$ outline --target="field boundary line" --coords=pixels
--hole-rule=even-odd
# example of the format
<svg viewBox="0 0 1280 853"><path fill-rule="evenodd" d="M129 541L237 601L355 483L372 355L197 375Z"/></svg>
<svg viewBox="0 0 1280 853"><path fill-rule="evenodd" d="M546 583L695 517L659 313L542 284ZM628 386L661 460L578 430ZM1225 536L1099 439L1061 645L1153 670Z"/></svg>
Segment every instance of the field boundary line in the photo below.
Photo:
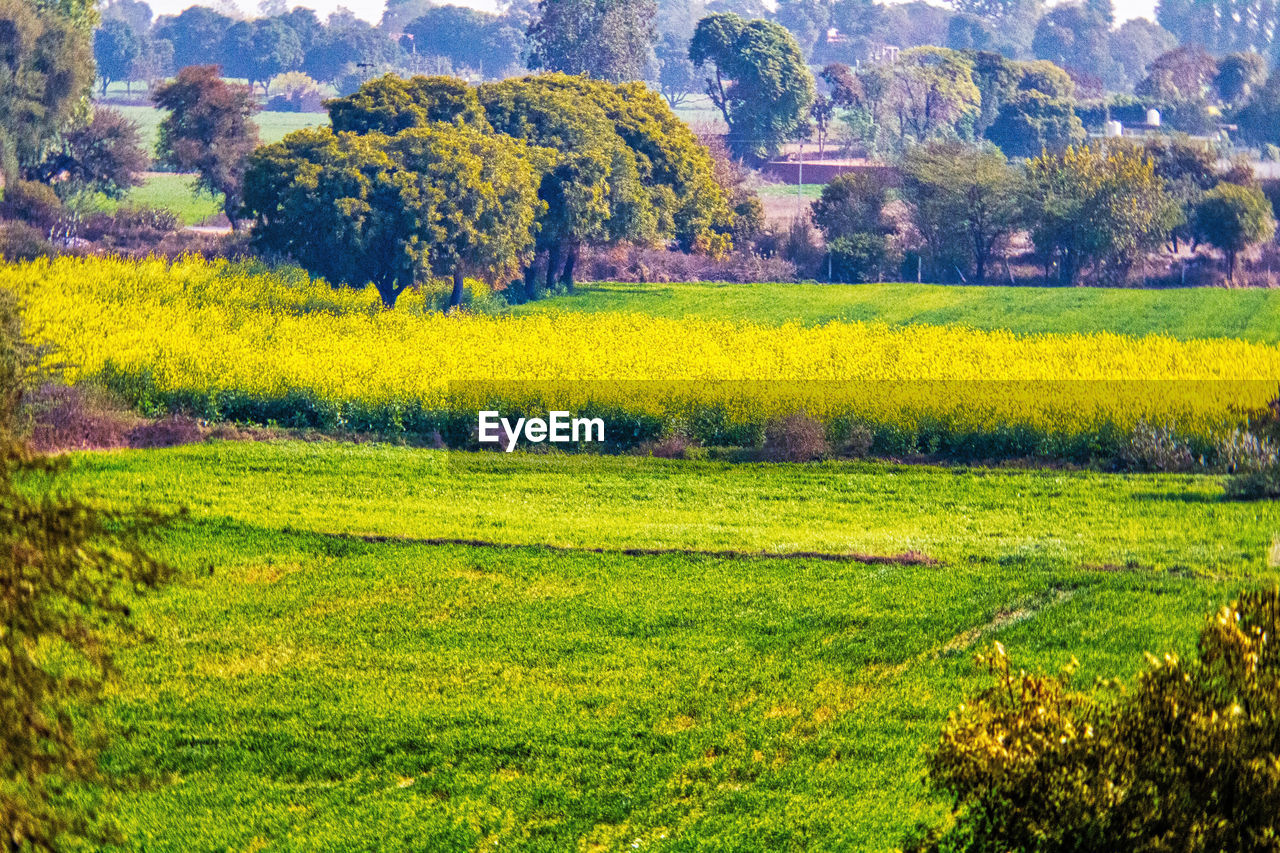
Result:
<svg viewBox="0 0 1280 853"><path fill-rule="evenodd" d="M321 535L339 539L354 540L372 544L395 544L432 547L467 547L498 550L535 549L558 553L612 555L634 557L659 556L688 556L730 560L806 560L874 565L939 566L939 561L919 551L912 550L893 555L884 555L853 552L792 551L785 552L747 551L732 549L703 549L670 547L616 548L558 545L547 543L512 543L479 539L444 537L416 537L376 534L330 533L316 531Z"/></svg>

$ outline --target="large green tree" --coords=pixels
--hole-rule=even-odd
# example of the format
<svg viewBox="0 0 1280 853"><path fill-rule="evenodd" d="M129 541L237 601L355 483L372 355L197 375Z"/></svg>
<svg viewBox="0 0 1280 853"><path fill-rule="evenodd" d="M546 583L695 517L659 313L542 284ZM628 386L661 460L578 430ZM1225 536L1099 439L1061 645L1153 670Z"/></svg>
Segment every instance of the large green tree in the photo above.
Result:
<svg viewBox="0 0 1280 853"><path fill-rule="evenodd" d="M186 8L177 16L159 18L155 25L153 36L173 43L173 63L179 68L195 65L207 65L220 61L220 49L225 35L235 21L207 7L197 5Z"/></svg>
<svg viewBox="0 0 1280 853"><path fill-rule="evenodd" d="M0 0L0 170L7 180L13 180L20 170L34 167L41 161L57 134L85 101L93 82L94 74L90 32L84 31L74 18L65 16L59 4L33 3L28 0Z"/></svg>
<svg viewBox="0 0 1280 853"><path fill-rule="evenodd" d="M258 20L237 22L227 32L220 47L223 70L231 77L244 77L251 86L261 85L265 95L269 80L276 75L301 67L304 57L301 40L296 31L279 18L263 18Z"/></svg>
<svg viewBox="0 0 1280 853"><path fill-rule="evenodd" d="M335 131L361 133L377 132L388 135L437 122L459 123L489 126L475 90L458 78L437 76L417 76L407 79L388 74L366 83L356 92L346 97L331 100L325 104Z"/></svg>
<svg viewBox="0 0 1280 853"><path fill-rule="evenodd" d="M215 66L191 66L181 70L174 80L157 88L153 94L153 102L169 114L160 121L156 149L160 161L179 170L197 173L197 186L213 195L222 195L225 213L234 228L238 227L241 215L243 175L247 158L258 143L257 126L250 120L257 107L250 88L244 86L225 83Z"/></svg>
<svg viewBox="0 0 1280 853"><path fill-rule="evenodd" d="M104 21L94 36L94 55L98 77L101 82L101 90L104 97L111 82L118 80L127 80L135 62L141 54L142 39L130 25L121 19L113 18Z"/></svg>
<svg viewBox="0 0 1280 853"><path fill-rule="evenodd" d="M314 273L334 282L360 287L372 281L388 309L405 289L436 275L453 279L452 307L462 302L464 276L471 272L501 283L527 262L533 244L532 227L538 208L535 160L525 146L507 137L490 135L465 126L436 124L413 128L391 137L381 134L335 133L328 128L300 131L255 152L246 175L246 208L254 218L253 239L260 248L290 256Z"/></svg>
<svg viewBox="0 0 1280 853"><path fill-rule="evenodd" d="M1179 214L1176 202L1168 193L1151 157L1129 146L1084 146L1069 146L1064 152L1043 154L1027 163L1025 214L1035 248L1047 270L1056 265L1059 284L1075 286L1086 273L1101 283L1121 282L1135 263L1162 244Z"/></svg>
<svg viewBox="0 0 1280 853"><path fill-rule="evenodd" d="M1021 175L997 149L977 149L955 141L916 147L908 151L902 162L903 195L913 208L914 219L935 277L945 280L951 278L951 270L962 267L971 271L977 283L986 281L990 264L1019 225L1022 202Z"/></svg>
<svg viewBox="0 0 1280 853"><path fill-rule="evenodd" d="M1196 239L1222 251L1227 262L1228 280L1233 283L1239 254L1251 247L1270 239L1275 235L1276 224L1270 203L1260 189L1224 182L1205 192L1194 208L1193 229Z"/></svg>
<svg viewBox="0 0 1280 853"><path fill-rule="evenodd" d="M707 92L729 126L728 146L739 158L759 160L775 155L782 143L807 127L809 113L816 96L815 83L794 37L782 26L766 20L748 21L735 14L716 14L699 21L690 45L690 58L696 67L710 66L714 73L707 81Z"/></svg>
<svg viewBox="0 0 1280 853"><path fill-rule="evenodd" d="M539 0L539 18L529 28L529 68L585 75L613 82L645 79L657 34L654 23L657 11L656 0Z"/></svg>

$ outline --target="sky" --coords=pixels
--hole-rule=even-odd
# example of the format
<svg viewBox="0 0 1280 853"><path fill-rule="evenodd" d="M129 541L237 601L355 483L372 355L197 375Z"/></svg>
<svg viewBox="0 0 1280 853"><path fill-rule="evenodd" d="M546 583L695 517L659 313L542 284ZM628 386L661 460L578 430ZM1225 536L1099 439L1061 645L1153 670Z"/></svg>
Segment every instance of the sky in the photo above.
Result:
<svg viewBox="0 0 1280 853"><path fill-rule="evenodd" d="M372 22L379 22L386 0L306 0L297 3L290 0L289 7L302 5L316 10L322 18L340 6L344 6L357 15ZM234 2L245 14L255 14L257 10L257 0L147 0L155 15L175 14L187 7L199 3L216 7L219 3ZM1153 17L1155 0L1113 0L1117 23L1135 17ZM496 4L493 0L442 0L446 2L494 11Z"/></svg>

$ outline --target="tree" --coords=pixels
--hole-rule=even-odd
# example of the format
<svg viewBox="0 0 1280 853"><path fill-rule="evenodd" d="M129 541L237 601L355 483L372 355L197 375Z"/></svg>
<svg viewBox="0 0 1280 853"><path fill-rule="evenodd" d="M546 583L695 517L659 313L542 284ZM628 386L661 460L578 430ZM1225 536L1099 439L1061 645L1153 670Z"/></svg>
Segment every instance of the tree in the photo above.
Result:
<svg viewBox="0 0 1280 853"><path fill-rule="evenodd" d="M1113 79L1115 75L1110 49L1110 24L1098 11L1084 4L1057 5L1041 19L1035 30L1032 46L1036 58L1050 61L1066 69L1092 73L1104 79Z"/></svg>
<svg viewBox="0 0 1280 853"><path fill-rule="evenodd" d="M889 70L891 83L885 102L885 109L897 123L900 144L912 140L920 142L943 136L970 136L980 108L980 93L974 82L974 65L962 54L945 48L931 47L918 47L905 50Z"/></svg>
<svg viewBox="0 0 1280 853"><path fill-rule="evenodd" d="M441 122L489 126L475 90L458 78L416 76L407 80L389 74L365 84L353 95L329 101L326 105L334 131L364 134L374 132L391 136L405 130Z"/></svg>
<svg viewBox="0 0 1280 853"><path fill-rule="evenodd" d="M173 46L173 61L177 67L217 63L221 59L220 51L224 36L235 21L207 7L201 6L191 6L175 17L163 17L157 20L154 30L154 37L169 41Z"/></svg>
<svg viewBox="0 0 1280 853"><path fill-rule="evenodd" d="M55 12L44 10L26 0L0 0L0 172L10 182L18 177L19 170L35 167L43 158L47 147L90 92L94 76L90 33L84 31L71 19Z"/></svg>
<svg viewBox="0 0 1280 853"><path fill-rule="evenodd" d="M1059 284L1073 286L1087 270L1098 281L1119 282L1146 253L1159 247L1179 215L1176 202L1168 195L1151 159L1131 146L1110 147L1070 146L1062 153L1045 153L1027 163L1027 205L1025 213L1035 249L1048 268L1056 264Z"/></svg>
<svg viewBox="0 0 1280 853"><path fill-rule="evenodd" d="M117 20L128 24L133 31L141 37L145 36L151 29L153 14L149 5L143 0L107 0L101 11L102 19L104 23L111 20Z"/></svg>
<svg viewBox="0 0 1280 853"><path fill-rule="evenodd" d="M298 68L302 63L304 56L300 39L296 32L278 17L236 22L227 32L220 48L224 70L230 75L247 79L251 87L260 83L265 94L269 80L276 75Z"/></svg>
<svg viewBox="0 0 1280 853"><path fill-rule="evenodd" d="M118 112L98 106L90 123L65 131L38 169L37 176L44 181L71 192L99 192L113 199L123 198L131 189L144 184L142 174L149 165L149 158L142 145L138 126Z"/></svg>
<svg viewBox="0 0 1280 853"><path fill-rule="evenodd" d="M1147 76L1134 88L1137 95L1164 102L1205 102L1212 91L1217 72L1217 62L1201 48L1193 46L1180 46L1161 55L1150 63Z"/></svg>
<svg viewBox="0 0 1280 853"><path fill-rule="evenodd" d="M697 71L689 59L688 39L665 33L661 36L655 51L658 68L657 82L659 90L673 108L679 106L698 90L698 78Z"/></svg>
<svg viewBox="0 0 1280 853"><path fill-rule="evenodd" d="M1016 229L1022 204L1020 175L997 149L976 149L957 142L945 142L916 147L907 152L902 163L903 195L913 208L915 224L921 235L934 276L950 279L950 271L962 264L973 273L976 282L985 282L990 263Z"/></svg>
<svg viewBox="0 0 1280 853"><path fill-rule="evenodd" d="M461 304L465 272L479 272L497 282L527 261L532 245L532 225L538 210L536 174L528 149L507 137L487 136L470 127L437 125L410 129L390 138L382 134L335 133L328 128L300 131L255 152L246 176L246 204L254 219L253 240L261 248L291 256L314 273L334 282L359 287L371 281L389 309L403 291L433 274L452 277L451 307Z"/></svg>
<svg viewBox="0 0 1280 853"><path fill-rule="evenodd" d="M1156 18L1160 25L1173 34L1179 43L1186 45L1198 45L1216 55L1234 52L1250 51L1266 56L1273 54L1276 46L1277 26L1280 21L1280 10L1273 4L1256 0L1159 0L1156 6Z"/></svg>
<svg viewBox="0 0 1280 853"><path fill-rule="evenodd" d="M1175 46L1177 42L1173 35L1157 24L1145 18L1134 18L1125 22L1110 34L1110 54L1114 61L1115 78L1109 81L1116 88L1131 90L1147 74L1147 69L1155 59Z"/></svg>
<svg viewBox="0 0 1280 853"><path fill-rule="evenodd" d="M945 46L954 50L971 50L992 51L998 49L998 38L994 25L988 21L975 15L961 13L952 17L949 22Z"/></svg>
<svg viewBox="0 0 1280 853"><path fill-rule="evenodd" d="M1216 185L1220 180L1217 169L1217 154L1210 148L1180 137L1157 136L1144 140L1143 151L1153 161L1156 175L1164 182L1166 190L1177 205L1179 213L1168 235L1172 251L1177 252L1180 240L1190 242L1193 237L1191 226L1195 207L1205 191Z"/></svg>
<svg viewBox="0 0 1280 853"><path fill-rule="evenodd" d="M654 24L657 8L655 0L539 0L539 19L529 29L529 67L573 74L584 73L599 79L616 82L645 79L656 36Z"/></svg>
<svg viewBox="0 0 1280 853"><path fill-rule="evenodd" d="M237 228L241 217L243 179L246 161L258 142L257 126L250 119L257 108L250 88L223 82L216 66L195 66L182 69L174 80L157 88L153 94L155 104L169 113L159 124L156 150L160 161L179 170L197 172L197 186L213 195L222 194L223 208L233 228Z"/></svg>
<svg viewBox="0 0 1280 853"><path fill-rule="evenodd" d="M955 0L952 5L958 16L978 19L989 28L996 38L995 48L981 48L976 44L972 46L979 49L992 49L1013 58L1024 58L1029 54L1036 24L1043 16L1043 0Z"/></svg>
<svg viewBox="0 0 1280 853"><path fill-rule="evenodd" d="M841 174L823 187L820 197L812 203L811 209L814 222L828 241L861 233L884 233L883 214L889 199L889 185L879 173L855 171Z"/></svg>
<svg viewBox="0 0 1280 853"><path fill-rule="evenodd" d="M571 79L553 75L479 86L478 96L494 130L556 153L544 166L538 195L546 205L538 223L536 249L540 258L545 258L545 286L549 289L560 283L571 290L577 260L582 245L629 241L649 244L657 240L660 224L653 206L653 197L642 184L636 153L628 147L598 104L553 81ZM531 264L526 270L526 295L531 299L538 295L537 267Z"/></svg>
<svg viewBox="0 0 1280 853"><path fill-rule="evenodd" d="M762 159L775 155L780 145L806 126L809 112L815 97L815 82L803 60L797 42L786 29L775 23L759 20L749 22L734 14L716 14L699 21L690 45L690 59L698 69L711 64L715 76L707 80L707 92L729 126L729 148L741 159Z"/></svg>
<svg viewBox="0 0 1280 853"><path fill-rule="evenodd" d="M1034 157L1044 152L1052 152L1084 142L1086 132L1070 101L1063 98L1054 98L1035 90L1020 92L1000 106L995 120L986 132L986 138L998 146L1005 155L1012 159Z"/></svg>
<svg viewBox="0 0 1280 853"><path fill-rule="evenodd" d="M1236 118L1241 138L1245 141L1255 145L1274 144L1280 143L1280 72L1273 71L1268 77L1265 83L1249 103L1237 113Z"/></svg>
<svg viewBox="0 0 1280 853"><path fill-rule="evenodd" d="M116 80L127 80L134 64L141 52L142 42L140 38L130 25L117 18L107 19L94 35L94 55L98 76L101 81L101 90L104 98L110 83Z"/></svg>
<svg viewBox="0 0 1280 853"><path fill-rule="evenodd" d="M1092 692L1079 691L1070 681L1078 666L1074 659L1059 675L1046 677L1018 668L998 642L977 660L993 676L988 687L949 716L935 752L927 759L928 775L935 789L951 799L953 821L904 847L914 853L960 850L1040 851L1046 853L1092 850L1272 851L1280 799L1275 769L1280 760L1280 659L1280 589L1251 590L1204 622L1193 658L1148 655L1148 666L1131 685L1104 684Z"/></svg>
<svg viewBox="0 0 1280 853"><path fill-rule="evenodd" d="M143 41L140 53L129 74L130 80L141 80L145 82L149 91L165 79L174 73L173 45L165 39L148 38Z"/></svg>
<svg viewBox="0 0 1280 853"><path fill-rule="evenodd" d="M794 36L801 49L803 57L811 56L817 43L826 41L827 32L830 26L831 15L829 6L819 0L779 0L773 18Z"/></svg>
<svg viewBox="0 0 1280 853"><path fill-rule="evenodd" d="M1246 102L1253 93L1265 83L1267 76L1267 65L1262 56L1252 52L1242 52L1228 55L1218 62L1213 84L1220 101L1229 106L1239 106Z"/></svg>
<svg viewBox="0 0 1280 853"><path fill-rule="evenodd" d="M1271 239L1274 235L1276 226L1270 202L1259 188L1223 182L1204 193L1195 207L1193 217L1193 229L1196 239L1222 251L1227 261L1228 280L1233 283L1239 253L1253 246Z"/></svg>
<svg viewBox="0 0 1280 853"><path fill-rule="evenodd" d="M329 24L321 33L303 59L302 68L308 75L322 82L335 83L362 64L370 67L385 66L395 57L398 48L381 32L360 19L335 19L331 16ZM357 85L347 90L353 92Z"/></svg>

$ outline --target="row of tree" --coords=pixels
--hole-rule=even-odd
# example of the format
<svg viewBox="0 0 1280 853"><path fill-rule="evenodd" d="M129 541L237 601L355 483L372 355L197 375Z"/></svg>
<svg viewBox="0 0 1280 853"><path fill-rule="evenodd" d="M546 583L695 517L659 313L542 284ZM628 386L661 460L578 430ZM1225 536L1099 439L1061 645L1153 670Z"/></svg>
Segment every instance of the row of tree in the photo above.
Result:
<svg viewBox="0 0 1280 853"><path fill-rule="evenodd" d="M252 240L261 251L290 257L331 282L362 286L371 281L389 307L406 288L433 277L453 280L452 305L461 304L465 275L481 276L502 287L520 276L526 297L536 297L541 287L573 287L575 266L584 245L624 242L664 244L715 255L730 251L737 231L756 219L751 205L736 209L716 179L713 157L659 96L638 83L611 84L579 76L550 74L471 87L457 78L384 76L327 105L333 127L294 133L279 143L259 148L249 159L243 183L243 215L252 220ZM178 84L197 73L189 68L179 75Z"/></svg>
<svg viewBox="0 0 1280 853"><path fill-rule="evenodd" d="M813 206L813 218L826 237L833 278L854 282L897 277L901 260L909 253L918 257L918 272L934 281L987 281L1017 235L1026 233L1047 277L1071 286L1085 279L1106 284L1122 283L1150 253L1188 241L1210 245L1225 254L1228 277L1234 278L1239 253L1273 236L1275 227L1271 204L1246 169L1220 173L1213 154L1186 141L1153 141L1143 145L1114 139L1104 144L1073 146L1014 164L992 147L982 148L955 142L934 142L908 150L895 173L852 173L830 183Z"/></svg>

